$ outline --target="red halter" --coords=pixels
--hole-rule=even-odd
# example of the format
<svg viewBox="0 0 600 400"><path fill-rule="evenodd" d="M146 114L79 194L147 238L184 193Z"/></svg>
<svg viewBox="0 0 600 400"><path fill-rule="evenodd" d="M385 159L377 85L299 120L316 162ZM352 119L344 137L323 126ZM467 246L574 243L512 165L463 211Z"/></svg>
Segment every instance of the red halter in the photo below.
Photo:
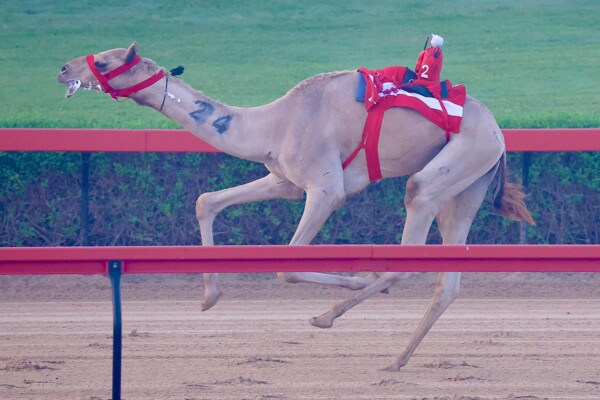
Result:
<svg viewBox="0 0 600 400"><path fill-rule="evenodd" d="M144 89L152 85L164 77L164 71L161 70L149 78L130 87L122 89L114 89L109 85L108 81L120 75L129 70L141 60L140 56L136 54L134 58L130 63L122 65L111 71L103 75L96 67L94 63L94 56L89 54L86 58L88 65L95 76L98 80L104 91L110 94L114 99L118 101L118 97L128 97L132 94Z"/></svg>

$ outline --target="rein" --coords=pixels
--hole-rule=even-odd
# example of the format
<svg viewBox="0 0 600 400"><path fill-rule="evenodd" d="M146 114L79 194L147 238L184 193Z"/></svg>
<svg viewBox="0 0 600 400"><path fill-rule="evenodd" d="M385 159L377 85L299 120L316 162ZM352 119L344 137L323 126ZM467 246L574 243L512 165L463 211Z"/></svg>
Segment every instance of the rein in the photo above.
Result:
<svg viewBox="0 0 600 400"><path fill-rule="evenodd" d="M165 88L162 103L161 101L161 105L158 111L161 112L162 112L164 106L168 91L168 83L169 81L168 76L167 74L166 79Z"/></svg>
<svg viewBox="0 0 600 400"><path fill-rule="evenodd" d="M88 65L92 72L98 80L104 91L110 94L115 100L119 101L117 97L122 97L129 98L129 96L152 85L164 77L165 75L163 70L161 70L149 78L130 87L122 89L114 89L108 82L112 79L128 71L141 61L141 57L137 54L130 63L122 65L105 74L103 74L95 67L93 55L88 55L86 58Z"/></svg>

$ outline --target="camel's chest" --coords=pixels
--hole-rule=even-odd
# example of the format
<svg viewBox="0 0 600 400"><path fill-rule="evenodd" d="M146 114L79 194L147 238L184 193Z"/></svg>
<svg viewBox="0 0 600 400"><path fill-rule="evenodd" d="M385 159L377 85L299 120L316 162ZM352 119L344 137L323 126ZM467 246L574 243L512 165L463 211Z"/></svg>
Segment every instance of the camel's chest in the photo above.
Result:
<svg viewBox="0 0 600 400"><path fill-rule="evenodd" d="M264 164L267 169L272 173L284 179L291 181L294 174L290 173L290 169L285 167L285 166L274 160L273 161L267 162Z"/></svg>

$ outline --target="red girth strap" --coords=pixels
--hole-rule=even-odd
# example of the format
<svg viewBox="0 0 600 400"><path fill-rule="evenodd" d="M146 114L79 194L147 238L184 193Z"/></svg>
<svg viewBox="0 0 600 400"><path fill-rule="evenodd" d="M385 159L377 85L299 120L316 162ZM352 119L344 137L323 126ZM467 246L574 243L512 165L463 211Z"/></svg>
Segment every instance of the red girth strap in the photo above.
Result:
<svg viewBox="0 0 600 400"><path fill-rule="evenodd" d="M108 81L128 71L140 61L141 57L137 54L130 63L122 65L107 73L103 74L97 69L94 63L94 56L89 54L86 58L89 67L97 79L104 90L108 93L116 100L120 97L128 97L132 94L144 89L152 85L164 77L164 71L161 70L149 78L130 87L122 89L115 89L111 87Z"/></svg>
<svg viewBox="0 0 600 400"><path fill-rule="evenodd" d="M342 169L346 169L356 156L360 150L364 149L366 158L366 162L369 176L371 182L382 179L382 175L380 167L378 148L379 140L384 114L389 107L385 98L369 110L363 132L360 145L350 155L342 165Z"/></svg>

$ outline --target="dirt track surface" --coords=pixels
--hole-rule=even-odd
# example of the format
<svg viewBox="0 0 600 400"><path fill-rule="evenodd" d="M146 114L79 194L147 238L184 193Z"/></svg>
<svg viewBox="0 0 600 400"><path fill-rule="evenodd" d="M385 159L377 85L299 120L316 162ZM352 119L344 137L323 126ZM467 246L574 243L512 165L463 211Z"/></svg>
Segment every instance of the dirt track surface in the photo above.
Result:
<svg viewBox="0 0 600 400"><path fill-rule="evenodd" d="M399 373L379 371L396 357L427 307L436 275L423 273L397 285L389 295L379 295L358 306L337 321L332 329L321 330L306 323L309 317L318 315L349 295L346 291L309 285L287 285L261 275L227 276L224 283L226 295L214 309L200 313L200 276L125 277L123 285L123 399L472 399L600 399L600 277L592 274L470 274L464 276L462 295L431 330L408 364ZM0 277L0 399L109 399L111 395L112 348L112 310L108 280L103 277Z"/></svg>

